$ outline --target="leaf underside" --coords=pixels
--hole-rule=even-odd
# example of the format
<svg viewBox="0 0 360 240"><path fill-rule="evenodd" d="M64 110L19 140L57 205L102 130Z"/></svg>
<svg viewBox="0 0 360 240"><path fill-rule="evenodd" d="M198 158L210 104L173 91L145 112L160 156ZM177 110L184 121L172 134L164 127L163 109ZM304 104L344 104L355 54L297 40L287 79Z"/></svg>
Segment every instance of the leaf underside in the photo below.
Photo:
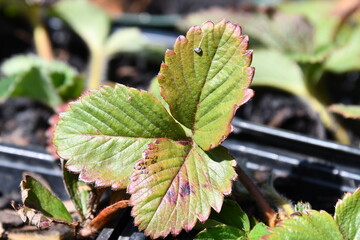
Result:
<svg viewBox="0 0 360 240"><path fill-rule="evenodd" d="M69 170L80 173L79 179L88 182L94 182L98 186L111 186L116 189L127 187L130 175L136 162L140 159L143 151L150 142L162 137L177 139L185 138L185 134L180 126L171 117L157 99L148 93L120 85L114 88L106 87L87 95L70 104L70 110L61 114L58 126L55 131L53 142L57 148L57 152L60 157L68 160L66 165Z"/></svg>
<svg viewBox="0 0 360 240"><path fill-rule="evenodd" d="M155 143L151 143L145 153L145 158L138 162L135 167L135 170L131 177L131 182L127 191L132 194L130 204L134 206L132 212L135 217L135 224L148 235L154 238L163 237L167 236L170 232L178 235L183 228L188 231L192 229L198 219L203 222L207 219L210 213L211 207L219 212L221 208L223 200L223 194L229 194L231 191L231 181L235 175L233 167L234 162L225 149L221 147L205 152L200 148L190 142L176 142L165 139L159 139Z"/></svg>
<svg viewBox="0 0 360 240"><path fill-rule="evenodd" d="M165 61L162 65L158 77L162 96L169 105L172 115L181 123L192 130L195 142L204 150L208 150L217 146L225 139L232 130L230 123L237 108L251 98L253 94L252 90L248 88L251 82L254 71L250 65L252 57L252 51L247 50L249 37L241 35L241 28L237 25L223 21L216 24L209 22L204 23L201 28L197 26L192 27L187 33L186 37L179 36L174 45L174 50L167 50L165 54ZM202 48L200 52L193 51L198 47Z"/></svg>

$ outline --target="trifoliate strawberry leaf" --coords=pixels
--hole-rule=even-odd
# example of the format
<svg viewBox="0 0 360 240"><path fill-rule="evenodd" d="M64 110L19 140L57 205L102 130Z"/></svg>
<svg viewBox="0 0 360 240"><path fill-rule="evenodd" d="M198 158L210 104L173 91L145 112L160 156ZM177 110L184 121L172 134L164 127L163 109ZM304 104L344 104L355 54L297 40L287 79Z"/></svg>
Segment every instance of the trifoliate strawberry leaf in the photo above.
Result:
<svg viewBox="0 0 360 240"><path fill-rule="evenodd" d="M335 213L334 217L336 222L339 226L341 232L345 239L354 240L360 240L360 188L358 188L353 194L347 193L342 200L341 200L336 204Z"/></svg>
<svg viewBox="0 0 360 240"><path fill-rule="evenodd" d="M223 147L219 147L207 152L205 152L194 143L186 141L177 142L166 139L159 139L155 142L150 144L144 154L144 158L137 163L134 171L131 177L131 182L128 188L128 192L132 194L130 200L130 204L134 206L132 212L135 217L135 224L148 235L154 238L167 236L170 233L178 235L183 228L188 231L192 229L198 219L202 222L206 221L210 214L211 207L219 213L223 202L223 194L229 194L231 191L231 180L236 176L233 168L234 160Z"/></svg>
<svg viewBox="0 0 360 240"><path fill-rule="evenodd" d="M348 105L338 104L334 104L329 107L329 110L333 112L341 115L346 118L360 119L360 106L358 105Z"/></svg>
<svg viewBox="0 0 360 240"><path fill-rule="evenodd" d="M60 199L53 195L51 191L34 178L28 175L25 175L23 180L20 185L21 187L21 192L23 204L28 208L34 209L41 212L45 216L51 219L60 220L67 222L72 222L73 220L71 216Z"/></svg>
<svg viewBox="0 0 360 240"><path fill-rule="evenodd" d="M69 170L80 173L79 179L88 182L94 182L98 186L111 186L115 188L126 188L132 171L136 161L141 160L141 154L149 143L154 141L158 138L185 139L185 134L180 125L175 122L158 100L149 93L117 84L115 88L107 87L94 91L70 104L70 110L60 114L60 120L54 134L53 144L57 147L57 152L60 157L68 160L66 165Z"/></svg>
<svg viewBox="0 0 360 240"><path fill-rule="evenodd" d="M263 240L325 240L339 240L344 239L336 223L330 214L324 211L319 211L311 210L306 213L298 213L293 215L293 218L287 219L282 222L281 225L271 229L272 233L261 238Z"/></svg>
<svg viewBox="0 0 360 240"><path fill-rule="evenodd" d="M229 22L221 21L216 24L209 22L204 23L201 28L197 26L192 27L187 33L186 37L180 36L174 44L174 50L167 50L165 54L165 61L162 65L158 77L162 95L170 107L172 115L181 123L192 130L195 142L206 151L219 145L228 135L232 129L230 123L237 108L252 97L253 91L248 88L251 82L254 71L250 66L253 51L248 51L248 36L241 36L241 27Z"/></svg>
<svg viewBox="0 0 360 240"><path fill-rule="evenodd" d="M206 229L202 231L196 236L195 240L241 240L245 240L247 239L245 236L245 232L237 228L227 225L217 225L216 227L208 229Z"/></svg>

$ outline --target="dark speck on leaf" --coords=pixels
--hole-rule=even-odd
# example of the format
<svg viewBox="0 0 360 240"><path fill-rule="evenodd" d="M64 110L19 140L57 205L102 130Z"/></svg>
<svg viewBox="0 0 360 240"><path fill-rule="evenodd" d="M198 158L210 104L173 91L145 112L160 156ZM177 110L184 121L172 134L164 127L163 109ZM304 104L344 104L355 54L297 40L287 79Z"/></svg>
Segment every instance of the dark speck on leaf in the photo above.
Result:
<svg viewBox="0 0 360 240"><path fill-rule="evenodd" d="M166 197L171 204L176 204L176 198L175 194L172 190L168 190L167 194L166 192Z"/></svg>

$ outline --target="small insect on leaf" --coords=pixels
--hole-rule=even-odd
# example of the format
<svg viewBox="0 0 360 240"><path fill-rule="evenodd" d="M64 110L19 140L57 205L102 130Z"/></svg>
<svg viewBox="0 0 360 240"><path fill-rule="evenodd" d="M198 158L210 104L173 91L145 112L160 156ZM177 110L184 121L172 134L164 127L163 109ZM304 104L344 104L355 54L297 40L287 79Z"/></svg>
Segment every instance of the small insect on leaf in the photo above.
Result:
<svg viewBox="0 0 360 240"><path fill-rule="evenodd" d="M202 49L199 47L195 48L194 47L194 52L198 54L201 54L202 53Z"/></svg>

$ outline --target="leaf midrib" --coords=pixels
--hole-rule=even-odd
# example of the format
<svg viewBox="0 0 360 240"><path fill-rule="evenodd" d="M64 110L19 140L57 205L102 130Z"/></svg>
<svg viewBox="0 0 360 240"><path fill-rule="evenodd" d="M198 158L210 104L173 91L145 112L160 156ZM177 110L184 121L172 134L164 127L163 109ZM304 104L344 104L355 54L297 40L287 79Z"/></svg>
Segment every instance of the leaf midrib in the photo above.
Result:
<svg viewBox="0 0 360 240"><path fill-rule="evenodd" d="M225 43L220 46L219 45L218 43L216 46L216 50L214 54L211 59L211 63L208 69L206 74L205 81L204 80L201 89L200 95L199 93L198 98L196 101L196 108L194 116L192 128L191 129L193 134L195 134L196 131L195 126L196 125L198 121L196 119L197 114L200 102L200 101L203 91L202 91L207 82L213 79L214 78L208 79L208 78L210 70L212 67L214 63L214 59L217 54L219 49L227 43L233 34L236 28L234 28L232 32L229 36L229 37L225 42ZM224 33L226 29L226 25L222 32L219 42L220 43L224 37ZM209 44L209 40L208 42L207 40L208 46ZM217 74L214 75L214 76L215 77ZM221 70L220 68L219 72ZM214 28L213 31L215 30ZM208 40L208 38L206 39Z"/></svg>

